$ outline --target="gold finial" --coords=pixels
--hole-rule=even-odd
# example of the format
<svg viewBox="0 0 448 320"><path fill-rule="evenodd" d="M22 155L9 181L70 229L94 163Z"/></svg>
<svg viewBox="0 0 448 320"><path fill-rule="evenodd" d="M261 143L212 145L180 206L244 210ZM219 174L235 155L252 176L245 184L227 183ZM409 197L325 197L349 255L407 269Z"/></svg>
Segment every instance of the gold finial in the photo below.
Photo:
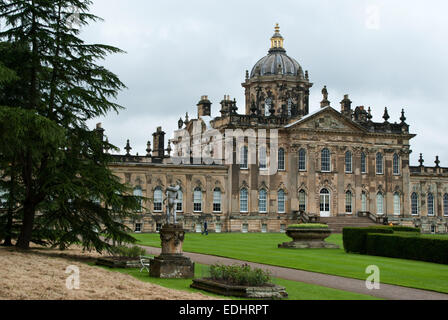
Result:
<svg viewBox="0 0 448 320"><path fill-rule="evenodd" d="M280 31L279 23L276 23L275 32L277 33L281 32Z"/></svg>
<svg viewBox="0 0 448 320"><path fill-rule="evenodd" d="M275 29L275 33L273 37L271 39L271 49L276 49L280 48L283 49L284 40L282 36L280 34L280 30L279 23L276 23Z"/></svg>

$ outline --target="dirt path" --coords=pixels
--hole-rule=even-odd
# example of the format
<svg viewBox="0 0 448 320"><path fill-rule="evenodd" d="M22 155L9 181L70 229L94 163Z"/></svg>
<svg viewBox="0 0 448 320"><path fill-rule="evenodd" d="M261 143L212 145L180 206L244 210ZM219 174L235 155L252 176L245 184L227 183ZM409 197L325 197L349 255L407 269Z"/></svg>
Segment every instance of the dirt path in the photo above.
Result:
<svg viewBox="0 0 448 320"><path fill-rule="evenodd" d="M337 276L281 267L272 266L232 259L194 253L183 253L195 262L206 265L211 265L217 263L229 265L237 263L247 263L252 266L270 271L274 277L327 287L346 291L369 295L389 300L448 300L448 294L444 294L435 292L392 285L382 284L380 290L369 290L366 288L365 281ZM149 254L156 255L160 254L161 249L157 248L142 246Z"/></svg>
<svg viewBox="0 0 448 320"><path fill-rule="evenodd" d="M97 267L87 265L86 262L94 261L97 254L85 253L78 249L70 249L63 252L57 250L37 249L26 252L0 247L0 300L207 300L212 298L199 293L192 293L174 290L138 280L129 275L107 270ZM69 290L66 286L66 280L72 273L66 273L68 266L76 266L79 270L79 290Z"/></svg>

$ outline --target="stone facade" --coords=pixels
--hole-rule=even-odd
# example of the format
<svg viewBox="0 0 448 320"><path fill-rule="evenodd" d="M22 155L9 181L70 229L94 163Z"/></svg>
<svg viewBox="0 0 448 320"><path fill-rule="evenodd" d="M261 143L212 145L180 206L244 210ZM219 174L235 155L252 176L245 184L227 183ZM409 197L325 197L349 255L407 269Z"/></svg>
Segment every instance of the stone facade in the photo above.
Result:
<svg viewBox="0 0 448 320"><path fill-rule="evenodd" d="M140 220L127 222L139 232L156 232L163 222L166 208L158 199L168 185L173 183L181 186L182 196L177 217L187 230L198 232L206 220L210 231L223 232L283 232L288 225L297 221L300 212L323 217L371 213L398 224L419 225L427 232L447 233L448 211L448 168L440 168L438 160L435 167L424 167L422 160L419 167L410 167L410 141L416 136L410 133L403 109L399 122L390 123L388 109L384 110L383 122L373 122L370 108L359 106L353 109L348 94L342 98L340 111L330 105L326 86L322 91L323 100L319 109L309 114L309 76L294 59L288 57L283 47L284 40L276 29L268 55L257 63L251 73L246 72L246 81L242 84L246 93L245 114L238 114L236 102L226 95L221 103L221 117L211 118L212 103L203 95L198 105L197 119L180 118L177 132L191 137L188 143L190 151L184 152L185 141L180 138L171 139L165 151L164 132L159 127L153 138L154 152L148 142L147 156L134 156L128 153L117 157L112 169L123 181L131 184L145 197L152 201L144 203ZM266 158L276 162L279 168L274 174L267 174L263 167L264 159L260 150L262 145L266 145ZM232 152L228 153L225 144L229 129L242 131L242 140L232 140ZM259 139L251 140L251 131L257 134L261 130L278 132L278 140L267 134L265 143ZM214 160L205 164L201 157L207 149ZM177 158L189 161L177 165ZM199 156L194 154L194 147L199 147ZM433 205L428 207L428 195Z"/></svg>

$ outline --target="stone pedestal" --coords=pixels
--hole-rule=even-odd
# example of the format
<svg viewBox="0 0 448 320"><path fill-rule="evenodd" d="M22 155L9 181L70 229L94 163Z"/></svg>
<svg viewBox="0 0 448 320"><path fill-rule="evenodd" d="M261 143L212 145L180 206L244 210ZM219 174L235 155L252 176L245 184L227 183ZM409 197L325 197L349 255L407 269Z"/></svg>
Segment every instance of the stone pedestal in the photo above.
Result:
<svg viewBox="0 0 448 320"><path fill-rule="evenodd" d="M164 225L160 231L160 236L162 244L162 254L151 261L150 270L150 276L160 278L194 278L194 263L189 258L184 256L182 248L185 232L182 226L178 224L167 224L169 225Z"/></svg>

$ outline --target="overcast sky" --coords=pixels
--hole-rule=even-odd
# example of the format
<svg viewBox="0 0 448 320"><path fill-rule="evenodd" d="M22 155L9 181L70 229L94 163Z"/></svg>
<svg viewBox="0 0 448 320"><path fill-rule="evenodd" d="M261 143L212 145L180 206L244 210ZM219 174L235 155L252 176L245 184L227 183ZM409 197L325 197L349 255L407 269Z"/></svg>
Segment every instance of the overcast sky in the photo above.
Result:
<svg viewBox="0 0 448 320"><path fill-rule="evenodd" d="M134 153L145 154L146 144L158 126L162 126L169 138L177 127L177 120L187 112L196 118L196 105L202 95L208 95L212 103L212 114L218 116L222 98L227 94L237 99L240 114L244 109L244 91L241 85L245 77L245 70L250 70L257 61L267 54L275 23L279 22L288 55L296 59L309 74L314 86L311 91L310 112L317 110L322 99L321 90L327 84L331 105L338 110L344 94L349 94L354 106L372 106L374 121L382 121L383 109L388 106L391 122L399 121L401 109L405 107L407 120L416 136L411 142L411 163L416 166L419 154L424 153L425 165L434 166L435 155L439 155L443 166L448 166L447 130L448 102L448 20L446 16L448 9L447 1L375 0L337 0L215 1L95 0L91 11L106 20L84 29L82 35L86 41L113 45L125 50L127 54L110 56L104 63L107 68L116 73L128 88L119 95L118 102L126 108L119 115L113 114L90 123L93 129L96 122L102 122L111 143L123 149L129 138Z"/></svg>

